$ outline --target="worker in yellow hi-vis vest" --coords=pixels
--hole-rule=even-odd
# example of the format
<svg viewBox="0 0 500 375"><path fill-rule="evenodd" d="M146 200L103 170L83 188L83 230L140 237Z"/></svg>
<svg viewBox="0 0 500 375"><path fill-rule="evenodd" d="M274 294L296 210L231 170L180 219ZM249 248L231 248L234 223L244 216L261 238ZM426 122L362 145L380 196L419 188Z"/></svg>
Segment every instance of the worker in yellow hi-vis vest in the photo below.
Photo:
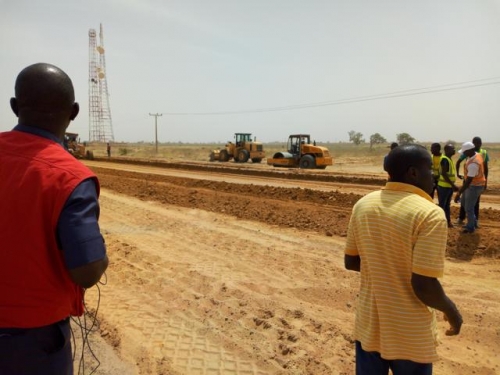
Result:
<svg viewBox="0 0 500 375"><path fill-rule="evenodd" d="M455 155L455 146L450 143L444 146L444 154L441 158L439 173L438 186L437 186L439 206L444 210L449 229L453 227L450 216L450 208L453 192L458 191L458 187L455 185L456 177L456 172L455 165L452 160L452 156Z"/></svg>
<svg viewBox="0 0 500 375"><path fill-rule="evenodd" d="M433 143L430 150L432 155L432 172L434 183L432 192L431 196L434 200L434 194L437 190L438 182L440 174L439 169L442 155L441 150L441 145L438 143Z"/></svg>

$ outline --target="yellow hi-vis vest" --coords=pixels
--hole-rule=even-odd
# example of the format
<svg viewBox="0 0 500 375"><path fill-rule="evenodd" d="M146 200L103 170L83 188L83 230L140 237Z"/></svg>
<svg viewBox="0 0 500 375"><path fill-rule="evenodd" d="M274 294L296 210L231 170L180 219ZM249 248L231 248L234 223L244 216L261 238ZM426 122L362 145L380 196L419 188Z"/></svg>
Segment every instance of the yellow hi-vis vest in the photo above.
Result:
<svg viewBox="0 0 500 375"><path fill-rule="evenodd" d="M443 154L441 158L441 159L445 159L448 161L449 167L447 174L451 182L454 183L456 179L456 167L455 165L450 158ZM441 164L440 163L438 186L449 188L453 187L452 186L452 185L447 182L444 178L442 172Z"/></svg>
<svg viewBox="0 0 500 375"><path fill-rule="evenodd" d="M442 155L436 156L437 155L432 155L432 172L434 177L437 178L440 176L440 164Z"/></svg>
<svg viewBox="0 0 500 375"><path fill-rule="evenodd" d="M487 151L485 149L481 148L480 149L479 151L478 151L480 155L481 155L483 159L483 163L486 162L487 155Z"/></svg>

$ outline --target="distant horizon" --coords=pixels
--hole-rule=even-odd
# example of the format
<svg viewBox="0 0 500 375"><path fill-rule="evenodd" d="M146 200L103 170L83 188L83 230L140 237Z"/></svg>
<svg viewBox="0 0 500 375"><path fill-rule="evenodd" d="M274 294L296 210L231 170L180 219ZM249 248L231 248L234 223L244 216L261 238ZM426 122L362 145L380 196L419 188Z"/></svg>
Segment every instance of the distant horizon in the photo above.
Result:
<svg viewBox="0 0 500 375"><path fill-rule="evenodd" d="M17 121L9 106L16 77L23 68L36 62L48 62L64 70L72 79L81 112L67 130L89 138L89 54L89 30L102 26L106 68L102 74L107 80L113 136L116 142L155 142L155 117L149 114L162 113L157 119L158 142L225 142L236 131L247 130L265 142L286 139L289 134L305 132L325 142L347 142L350 129L363 133L367 139L377 131L391 143L398 133L407 133L416 139L456 139L459 143L478 135L485 141L500 142L500 48L500 2L493 1L450 0L415 2L409 7L406 2L340 1L311 0L307 2L272 1L176 0L165 2L154 0L122 0L73 2L62 0L44 2L0 0L0 39L2 68L0 72L0 131L10 130Z"/></svg>
<svg viewBox="0 0 500 375"><path fill-rule="evenodd" d="M180 144L185 145L203 145L224 144L230 141L197 142L168 141L170 142L158 142L159 145L176 145ZM316 139L316 143L327 144L346 144L354 146L352 147L357 147L365 145L370 145L370 143L366 142L356 145L352 142L346 141L322 141ZM459 145L469 140L459 141L448 140L446 141L416 141L412 144L428 144L430 145L435 142L439 143L443 146L450 141L453 141L455 145ZM155 141L133 141L129 142L123 141L113 141L112 144L148 144L155 145ZM257 142L260 142L264 144L272 144L287 143L288 138L283 141L274 141L262 142L257 139ZM393 141L388 141L384 143L373 144L373 147L383 147L383 145L390 145ZM498 145L500 149L500 142L484 142L483 140L483 145ZM96 141L90 142L86 140L81 140L81 142L103 144L107 142L100 142Z"/></svg>

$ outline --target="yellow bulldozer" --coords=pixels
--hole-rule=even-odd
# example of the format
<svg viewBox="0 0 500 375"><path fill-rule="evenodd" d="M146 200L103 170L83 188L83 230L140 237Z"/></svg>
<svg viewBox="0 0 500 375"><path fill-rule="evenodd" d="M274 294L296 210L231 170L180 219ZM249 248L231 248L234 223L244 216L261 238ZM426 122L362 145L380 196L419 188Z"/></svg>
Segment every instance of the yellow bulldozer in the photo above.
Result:
<svg viewBox="0 0 500 375"><path fill-rule="evenodd" d="M260 163L265 158L265 154L262 143L252 139L252 133L235 133L235 142L228 142L223 149L210 151L209 160L212 161L217 161L226 162L232 159L236 162L244 163L250 160L254 163Z"/></svg>
<svg viewBox="0 0 500 375"><path fill-rule="evenodd" d="M287 151L276 152L271 159L267 159L267 164L276 167L301 168L304 169L324 169L328 166L333 164L333 159L330 154L329 150L325 147L317 146L315 141L311 144L310 139L310 135L306 134L296 134L288 136Z"/></svg>
<svg viewBox="0 0 500 375"><path fill-rule="evenodd" d="M65 133L64 145L67 149L75 158L80 159L86 159L93 160L94 158L93 152L89 150L86 150L86 145L81 143L79 139L79 134L75 133Z"/></svg>

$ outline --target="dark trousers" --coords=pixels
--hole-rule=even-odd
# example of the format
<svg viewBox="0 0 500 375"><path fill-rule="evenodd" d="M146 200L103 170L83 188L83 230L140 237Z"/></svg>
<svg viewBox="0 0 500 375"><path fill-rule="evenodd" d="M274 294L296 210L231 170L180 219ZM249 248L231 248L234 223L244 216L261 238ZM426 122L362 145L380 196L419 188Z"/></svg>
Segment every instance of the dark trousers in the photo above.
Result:
<svg viewBox="0 0 500 375"><path fill-rule="evenodd" d="M432 375L432 363L419 363L407 360L386 360L382 358L378 352L368 352L363 350L360 342L356 340L356 375L388 375L390 368L393 375Z"/></svg>
<svg viewBox="0 0 500 375"><path fill-rule="evenodd" d="M438 203L440 207L444 210L445 214L448 224L451 224L450 210L450 206L453 193L453 188L439 186L437 187L438 195Z"/></svg>
<svg viewBox="0 0 500 375"><path fill-rule="evenodd" d="M71 344L71 332L69 318L62 321L43 327L25 329L17 328L0 328L0 374L5 375L73 375L73 366Z"/></svg>
<svg viewBox="0 0 500 375"><path fill-rule="evenodd" d="M461 202L459 214L459 218L462 222L463 221L466 219L466 214L465 209L463 204ZM474 211L476 219L476 221L479 220L479 213L480 197L479 197L474 207Z"/></svg>

